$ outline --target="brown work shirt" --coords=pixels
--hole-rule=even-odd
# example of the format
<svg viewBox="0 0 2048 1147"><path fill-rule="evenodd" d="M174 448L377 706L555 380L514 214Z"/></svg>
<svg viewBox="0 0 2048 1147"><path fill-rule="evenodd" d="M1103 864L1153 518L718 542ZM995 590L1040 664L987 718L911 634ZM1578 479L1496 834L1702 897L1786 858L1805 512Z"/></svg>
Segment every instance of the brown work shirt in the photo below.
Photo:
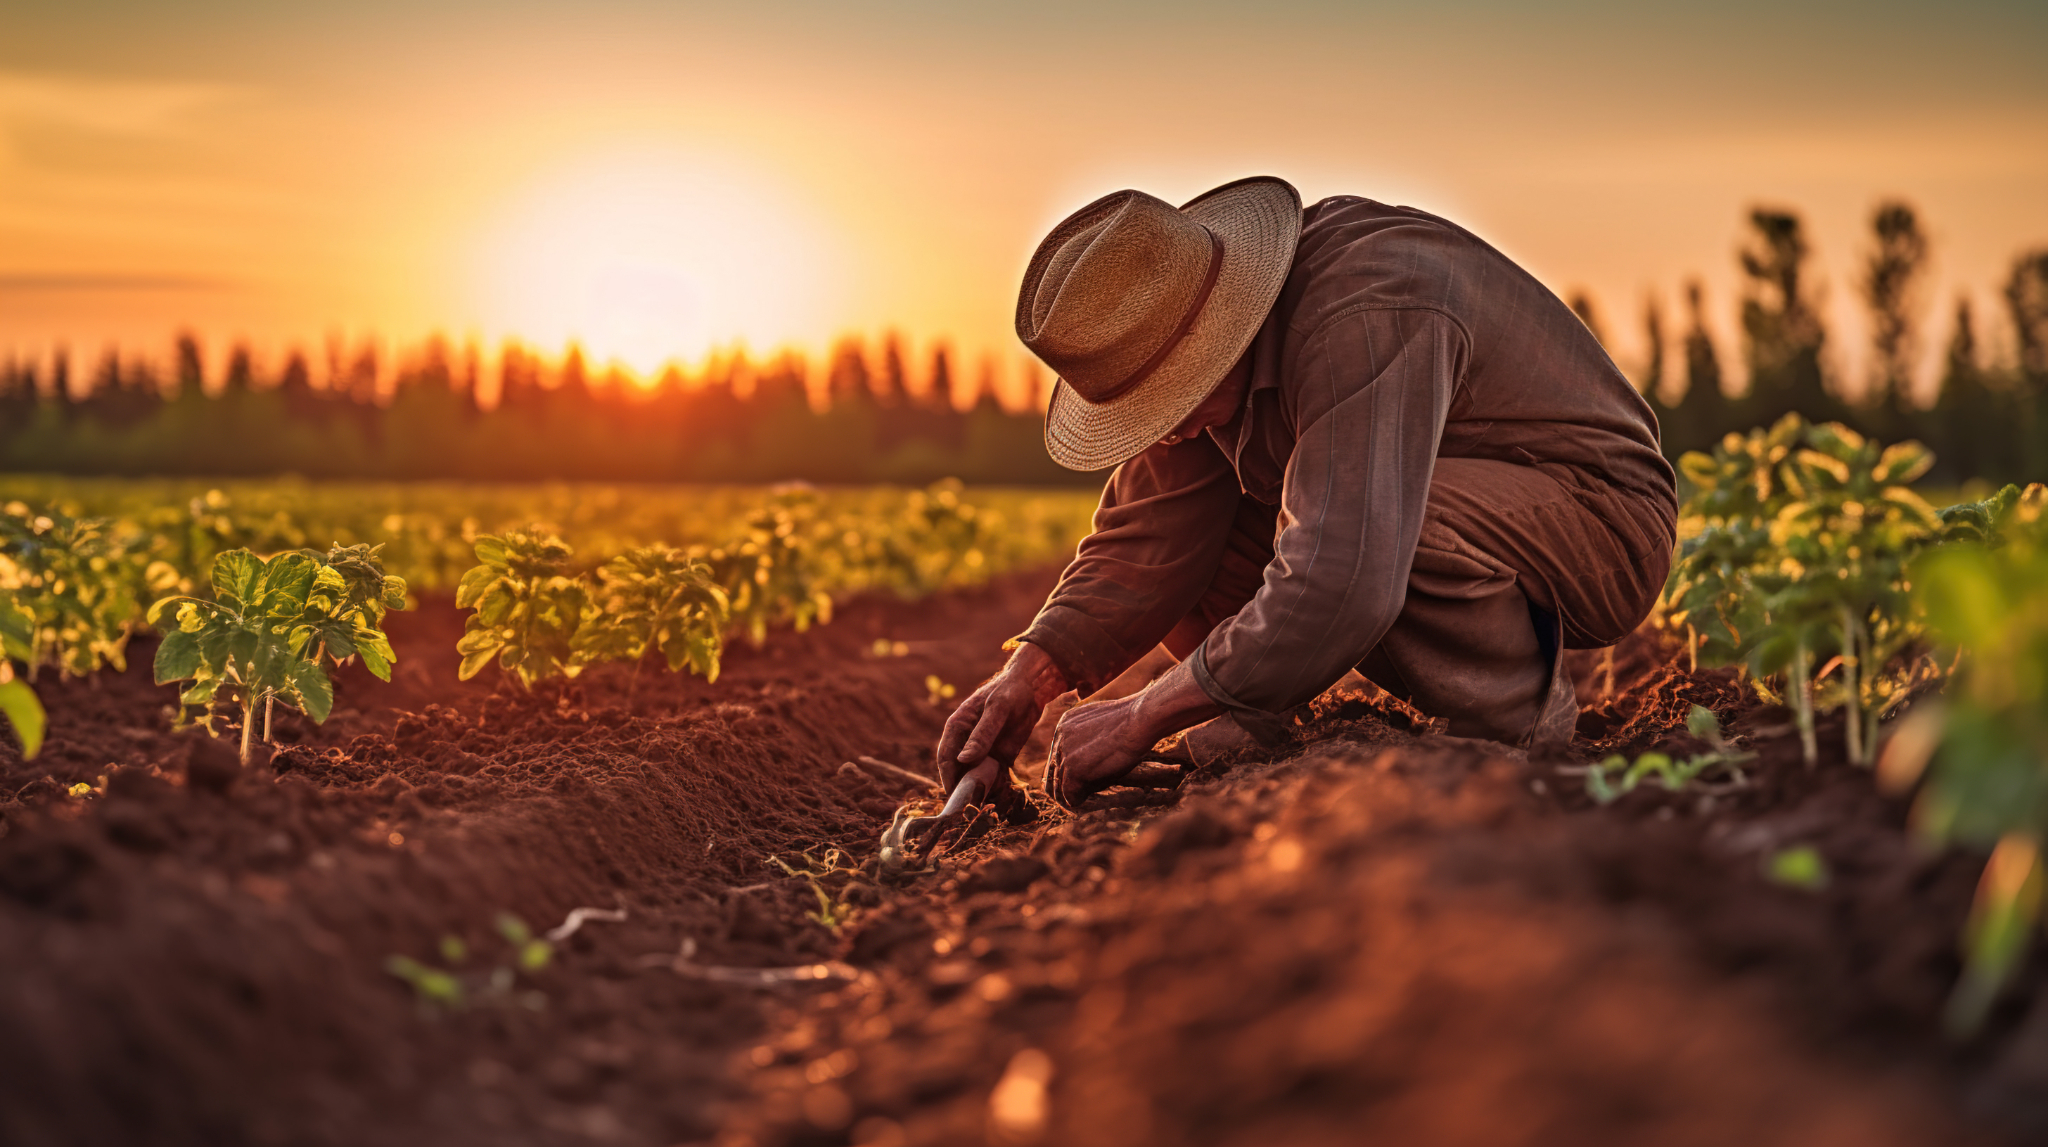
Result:
<svg viewBox="0 0 2048 1147"><path fill-rule="evenodd" d="M1250 348L1251 375L1245 403L1232 423L1176 446L1156 445L1121 466L1088 538L1022 639L1041 646L1084 695L1104 684L1161 641L1203 596L1222 561L1243 498L1277 508L1277 531L1262 585L1245 608L1215 627L1192 656L1195 678L1228 709L1278 712L1319 694L1370 653L1402 610L1436 458L1488 459L1539 468L1605 521L1635 515L1635 503L1668 524L1674 501L1674 472L1661 455L1653 413L1582 322L1535 278L1465 229L1423 212L1346 195L1308 207L1289 279Z"/></svg>

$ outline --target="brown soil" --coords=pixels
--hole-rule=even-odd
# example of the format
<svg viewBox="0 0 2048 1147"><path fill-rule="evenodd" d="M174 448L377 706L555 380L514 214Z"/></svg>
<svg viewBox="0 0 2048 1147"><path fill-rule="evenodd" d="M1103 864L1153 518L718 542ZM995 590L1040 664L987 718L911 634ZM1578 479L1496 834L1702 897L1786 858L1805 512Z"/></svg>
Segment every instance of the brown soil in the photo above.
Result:
<svg viewBox="0 0 2048 1147"><path fill-rule="evenodd" d="M1491 745L1416 734L1358 695L1321 701L1292 746L1194 777L1173 805L994 828L900 885L876 884L870 854L890 812L917 787L845 762L862 755L919 767L945 713L927 701L927 673L964 687L984 676L1050 584L1046 571L922 603L854 602L832 626L734 652L719 683L612 667L532 694L452 677L460 614L445 602L393 620L401 673L388 687L352 672L324 729L281 715L272 765L238 777L224 743L171 732L141 644L129 673L40 686L54 719L46 754L28 765L0 750L0 815L0 1140L12 1144L398 1144L1521 1143L1882 1144L2024 1141L2048 1130L2048 1012L2038 962L1979 1042L1953 1047L1937 1031L1977 862L1916 852L1901 831L1905 809L1843 765L1804 769L1782 714L1754 705L1726 674L1685 674L1652 634L1634 636L1613 657L1578 656L1582 754L1682 747L1685 706L1706 703L1761 754L1748 788L1710 798L1646 788L1600 809L1571 774ZM493 920L506 911L543 930L577 907L626 908L627 920L586 923L539 972L497 973L514 961ZM859 979L756 987L680 975L667 965L688 941L694 966L853 966ZM462 940L467 1007L436 1006L383 968L394 954L439 966L445 936ZM1761 858L1792 843L1818 847L1832 876L1818 893L1779 888L1760 876ZM852 858L820 883L846 926L827 928L811 884L768 864L771 853L800 867L838 845ZM62 787L105 776L103 795L73 799ZM904 657L872 657L877 636L909 643ZM1823 728L1823 758L1839 760L1838 730Z"/></svg>

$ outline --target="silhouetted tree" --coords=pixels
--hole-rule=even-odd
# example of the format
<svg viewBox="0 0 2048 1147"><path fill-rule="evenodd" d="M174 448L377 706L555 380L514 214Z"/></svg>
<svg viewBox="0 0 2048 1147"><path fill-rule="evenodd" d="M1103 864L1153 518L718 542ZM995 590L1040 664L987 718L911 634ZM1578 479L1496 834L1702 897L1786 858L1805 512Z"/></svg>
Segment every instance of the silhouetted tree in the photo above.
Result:
<svg viewBox="0 0 2048 1147"><path fill-rule="evenodd" d="M174 401L182 395L202 393L204 388L203 362L200 346L195 336L188 332L181 332L175 340L175 361L173 379L173 391L169 397Z"/></svg>
<svg viewBox="0 0 2048 1147"><path fill-rule="evenodd" d="M859 338L848 337L838 340L834 345L827 369L827 387L830 406L836 408L844 404L862 403L874 400L874 383L870 376L863 346Z"/></svg>
<svg viewBox="0 0 2048 1147"><path fill-rule="evenodd" d="M1568 306L1600 343L1605 347L1607 343L1590 294L1582 290L1573 293L1568 301Z"/></svg>
<svg viewBox="0 0 2048 1147"><path fill-rule="evenodd" d="M1689 326L1684 342L1684 355L1686 370L1684 395L1673 409L1672 425L1665 432L1666 452L1674 456L1688 450L1708 448L1731 427L1734 412L1724 390L1721 364L1705 320L1703 286L1694 279L1686 287Z"/></svg>
<svg viewBox="0 0 2048 1147"><path fill-rule="evenodd" d="M907 377L899 336L894 332L888 332L884 338L880 371L872 379L876 399L884 407L894 406L907 401Z"/></svg>
<svg viewBox="0 0 2048 1147"><path fill-rule="evenodd" d="M2003 292L2015 334L2018 414L2024 448L2021 456L2026 477L2048 474L2048 248L2023 253L2016 260Z"/></svg>
<svg viewBox="0 0 2048 1147"><path fill-rule="evenodd" d="M224 378L224 391L229 394L245 393L253 389L254 371L251 349L245 344L238 344L231 349L228 364Z"/></svg>
<svg viewBox="0 0 2048 1147"><path fill-rule="evenodd" d="M934 348L930 381L926 394L926 405L936 411L948 411L956 409L953 381L948 348L942 344Z"/></svg>
<svg viewBox="0 0 2048 1147"><path fill-rule="evenodd" d="M1930 436L1941 478L1955 483L1971 477L1985 477L2001 481L2017 476L2016 435L2007 407L2010 396L1992 389L1983 366L1969 299L1959 297L1934 412L1934 433Z"/></svg>
<svg viewBox="0 0 2048 1147"><path fill-rule="evenodd" d="M1870 431L1886 439L1900 438L1908 423L1907 404L1911 388L1912 364L1915 351L1915 287L1927 262L1928 244L1912 208L1903 202L1889 201L1879 205L1872 222L1876 245L1867 259L1862 287L1873 316L1872 345L1874 355L1870 387L1864 401Z"/></svg>
<svg viewBox="0 0 2048 1147"><path fill-rule="evenodd" d="M1825 331L1803 280L1804 266L1810 252L1798 215L1761 208L1751 211L1752 243L1741 251L1740 264L1748 280L1741 310L1751 380L1749 393L1742 405L1746 416L1758 423L1771 421L1786 411L1797 411L1810 419L1827 420L1840 417L1839 404L1827 393L1820 363Z"/></svg>

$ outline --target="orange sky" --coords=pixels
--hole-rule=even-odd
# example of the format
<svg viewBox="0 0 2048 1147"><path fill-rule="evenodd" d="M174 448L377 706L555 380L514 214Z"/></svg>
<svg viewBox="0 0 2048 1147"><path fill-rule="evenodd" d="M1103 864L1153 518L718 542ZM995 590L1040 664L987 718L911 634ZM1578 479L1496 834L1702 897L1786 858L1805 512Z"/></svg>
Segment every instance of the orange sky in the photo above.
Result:
<svg viewBox="0 0 2048 1147"><path fill-rule="evenodd" d="M1635 367L1644 298L1675 302L1684 276L1705 276L1726 355L1733 356L1734 247L1750 203L1797 207L1813 226L1840 368L1860 375L1860 313L1853 273L1873 203L1900 194L1919 207L1936 241L1927 352L1936 353L1957 290L1995 313L1995 288L2016 251L2048 240L2048 4L1553 4L1539 15L1514 5L936 3L383 3L0 1L0 352L39 354L61 340L88 357L110 340L152 351L189 325L215 348L245 336L268 352L345 336L583 339L594 353L643 367L733 341L819 345L838 331L894 328L1015 361L1008 316L1020 266L1047 225L1099 193L1130 185L1176 200L1245 173L1285 175L1310 198L1346 191L1441 212L1488 238L1558 290L1591 289L1625 366Z"/></svg>

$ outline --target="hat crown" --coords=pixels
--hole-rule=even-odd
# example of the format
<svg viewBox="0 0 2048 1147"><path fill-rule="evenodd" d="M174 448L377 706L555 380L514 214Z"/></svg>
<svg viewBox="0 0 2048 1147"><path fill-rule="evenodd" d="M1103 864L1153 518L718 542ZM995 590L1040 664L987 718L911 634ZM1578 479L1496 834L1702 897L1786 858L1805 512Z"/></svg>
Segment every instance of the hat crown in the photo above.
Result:
<svg viewBox="0 0 2048 1147"><path fill-rule="evenodd" d="M1016 322L1019 339L1063 378L1080 398L1091 403L1103 402L1142 380L1189 328L1214 283L1223 252L1222 240L1203 224L1155 197L1131 189L1111 194L1078 211L1053 230L1034 255L1019 296Z"/></svg>

